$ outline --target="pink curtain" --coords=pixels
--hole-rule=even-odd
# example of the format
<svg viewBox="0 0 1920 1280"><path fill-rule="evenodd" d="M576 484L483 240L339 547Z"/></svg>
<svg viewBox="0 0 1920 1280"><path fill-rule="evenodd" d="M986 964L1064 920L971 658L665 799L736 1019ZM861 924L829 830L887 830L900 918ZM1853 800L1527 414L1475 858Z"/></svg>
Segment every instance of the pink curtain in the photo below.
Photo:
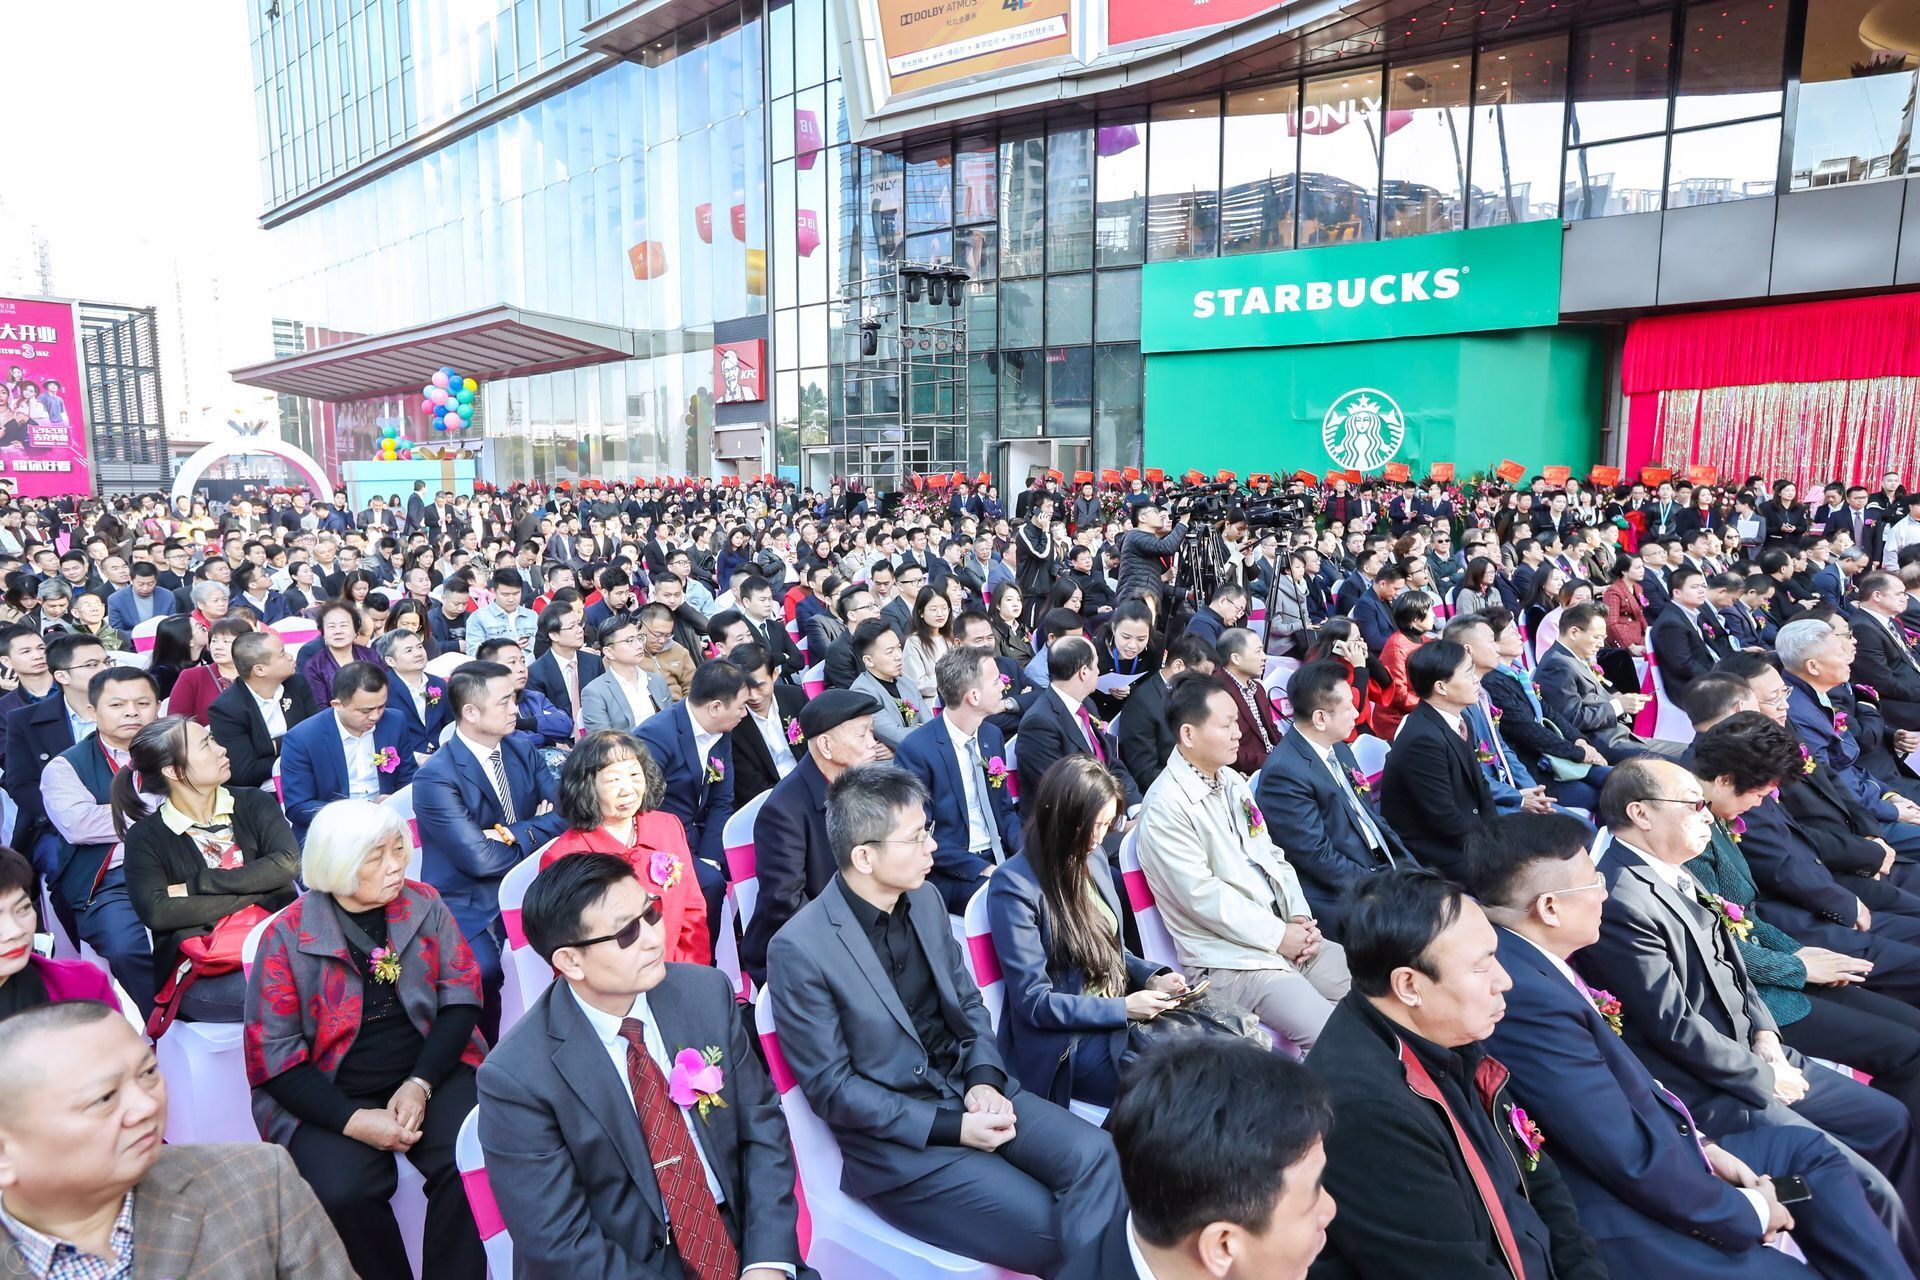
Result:
<svg viewBox="0 0 1920 1280"><path fill-rule="evenodd" d="M1654 317L1634 321L1628 328L1622 360L1622 392L1631 395L1685 388L1725 387L1771 383L1842 381L1898 376L1920 376L1920 291L1869 297Z"/></svg>

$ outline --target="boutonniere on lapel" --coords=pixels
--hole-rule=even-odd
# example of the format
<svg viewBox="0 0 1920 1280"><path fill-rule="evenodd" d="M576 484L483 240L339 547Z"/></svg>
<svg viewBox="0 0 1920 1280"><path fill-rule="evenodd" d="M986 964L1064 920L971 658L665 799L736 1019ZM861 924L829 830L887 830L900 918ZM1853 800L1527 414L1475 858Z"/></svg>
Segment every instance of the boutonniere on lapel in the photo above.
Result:
<svg viewBox="0 0 1920 1280"><path fill-rule="evenodd" d="M648 869L650 878L663 890L671 889L679 883L683 873L683 866L680 859L672 853L663 851L654 851L649 858Z"/></svg>
<svg viewBox="0 0 1920 1280"><path fill-rule="evenodd" d="M384 774L393 774L400 765L400 755L394 747L385 747L377 751L374 760L377 770Z"/></svg>
<svg viewBox="0 0 1920 1280"><path fill-rule="evenodd" d="M1837 735L1846 733L1849 720L1848 713L1844 711L1835 711L1833 718L1833 727Z"/></svg>
<svg viewBox="0 0 1920 1280"><path fill-rule="evenodd" d="M1586 994L1596 1011L1616 1035L1623 1035L1623 1008L1620 1000L1609 992L1602 989L1588 989Z"/></svg>
<svg viewBox="0 0 1920 1280"><path fill-rule="evenodd" d="M425 699L429 706L438 706L444 694L444 687L429 683L426 688Z"/></svg>
<svg viewBox="0 0 1920 1280"><path fill-rule="evenodd" d="M798 747L803 741L804 736L796 718L786 720L784 736L790 746Z"/></svg>
<svg viewBox="0 0 1920 1280"><path fill-rule="evenodd" d="M1537 1170L1545 1143L1544 1134L1523 1108L1514 1104L1508 1108L1508 1121L1514 1135L1521 1148L1521 1162L1526 1172L1531 1173Z"/></svg>
<svg viewBox="0 0 1920 1280"><path fill-rule="evenodd" d="M1003 673L999 678L1001 687L1003 691L1010 691L1013 685L1013 681L1011 677Z"/></svg>
<svg viewBox="0 0 1920 1280"><path fill-rule="evenodd" d="M1501 720L1504 714L1501 708L1497 706L1490 707L1490 717L1494 725L1497 726Z"/></svg>
<svg viewBox="0 0 1920 1280"><path fill-rule="evenodd" d="M1720 824L1730 841L1737 845L1746 831L1746 825L1743 817L1736 816L1730 820Z"/></svg>
<svg viewBox="0 0 1920 1280"><path fill-rule="evenodd" d="M1590 671L1595 677L1604 681L1605 677L1605 673L1601 666L1596 662L1590 662L1588 665Z"/></svg>
<svg viewBox="0 0 1920 1280"><path fill-rule="evenodd" d="M1744 908L1715 894L1702 889L1697 891L1698 901L1720 919L1731 936L1742 941L1747 940L1751 934L1753 926Z"/></svg>
<svg viewBox="0 0 1920 1280"><path fill-rule="evenodd" d="M918 714L912 704L901 698L895 698L895 703L904 724L910 726L917 724Z"/></svg>
<svg viewBox="0 0 1920 1280"><path fill-rule="evenodd" d="M1249 838L1257 838L1263 833L1265 825L1264 816L1250 797L1243 797L1240 802Z"/></svg>
<svg viewBox="0 0 1920 1280"><path fill-rule="evenodd" d="M401 974L401 965L399 955L395 950L389 947L378 947L370 955L370 973L375 981L389 985L396 984Z"/></svg>
<svg viewBox="0 0 1920 1280"><path fill-rule="evenodd" d="M1879 698L1878 690L1873 685L1857 683L1852 686L1858 696L1877 702Z"/></svg>
<svg viewBox="0 0 1920 1280"><path fill-rule="evenodd" d="M669 1078L669 1098L676 1106L696 1108L701 1121L708 1122L710 1108L728 1106L719 1093L724 1086L724 1075L720 1066L724 1054L718 1046L709 1046L703 1050L687 1048L676 1054Z"/></svg>
<svg viewBox="0 0 1920 1280"><path fill-rule="evenodd" d="M1799 749L1802 760L1801 768L1803 775L1810 775L1816 770L1817 763L1812 756L1808 747L1801 745Z"/></svg>
<svg viewBox="0 0 1920 1280"><path fill-rule="evenodd" d="M280 701L280 706L283 711L291 711L293 701L290 696L283 696Z"/></svg>
<svg viewBox="0 0 1920 1280"><path fill-rule="evenodd" d="M1349 769L1349 776L1352 787L1358 793L1363 795L1369 793L1371 789L1371 785L1364 774L1357 768Z"/></svg>
<svg viewBox="0 0 1920 1280"><path fill-rule="evenodd" d="M986 761L985 770L989 786L995 789L1004 787L1009 772L1003 757L997 755Z"/></svg>
<svg viewBox="0 0 1920 1280"><path fill-rule="evenodd" d="M1476 744L1474 755L1477 762L1484 765L1493 763L1495 758L1493 753L1486 741L1482 740Z"/></svg>
<svg viewBox="0 0 1920 1280"><path fill-rule="evenodd" d="M1710 640L1716 638L1717 633L1712 624L1703 621L1700 625L1700 629L1703 639Z"/></svg>
<svg viewBox="0 0 1920 1280"><path fill-rule="evenodd" d="M716 784L722 781L725 776L725 770L723 762L715 758L708 758L704 774L704 782L709 785Z"/></svg>

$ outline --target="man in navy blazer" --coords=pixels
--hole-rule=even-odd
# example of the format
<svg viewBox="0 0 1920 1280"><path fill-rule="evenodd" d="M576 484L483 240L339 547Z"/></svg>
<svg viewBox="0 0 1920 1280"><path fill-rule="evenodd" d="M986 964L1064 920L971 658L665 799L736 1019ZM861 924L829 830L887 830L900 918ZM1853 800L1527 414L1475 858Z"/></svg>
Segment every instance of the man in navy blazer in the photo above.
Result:
<svg viewBox="0 0 1920 1280"><path fill-rule="evenodd" d="M330 714L315 715L288 730L281 743L282 803L295 834L302 844L312 820L326 804L340 799L388 797L411 783L417 766L412 749L412 734L400 709L390 706L387 674L371 662L352 662L341 668L334 678Z"/></svg>
<svg viewBox="0 0 1920 1280"><path fill-rule="evenodd" d="M1406 665L1411 689L1422 703L1407 715L1397 732L1380 781L1382 811L1392 813L1398 834L1421 865L1458 880L1465 837L1495 815L1493 790L1477 758L1481 742L1470 732L1463 734L1467 709L1477 705L1481 685L1470 654L1460 644L1442 639L1414 649Z"/></svg>
<svg viewBox="0 0 1920 1280"><path fill-rule="evenodd" d="M1391 602L1404 585L1404 575L1397 565L1390 562L1380 566L1369 587L1356 601L1351 616L1367 642L1370 650L1376 657L1381 654L1395 630L1391 615Z"/></svg>
<svg viewBox="0 0 1920 1280"><path fill-rule="evenodd" d="M166 617L180 611L174 593L159 585L153 565L138 564L133 567L130 583L114 591L107 599L107 624L123 636L130 638L134 630L142 621ZM151 601L143 615L141 601Z"/></svg>
<svg viewBox="0 0 1920 1280"><path fill-rule="evenodd" d="M1729 1131L1700 1132L1685 1105L1654 1078L1612 1024L1635 1018L1639 1011L1585 985L1567 959L1599 938L1607 891L1587 852L1592 833L1585 823L1564 814L1520 814L1500 817L1468 841L1468 885L1498 929L1498 961L1511 980L1505 1012L1486 1045L1512 1072L1510 1089L1544 1133L1555 1135L1556 1163L1581 1219L1614 1275L1704 1280L1739 1277L1804 1277L1806 1268L1763 1245L1786 1226L1820 1276L1869 1278L1910 1274L1891 1236L1871 1209L1845 1157L1818 1129L1757 1120ZM1800 1176L1814 1194L1787 1209L1775 1197L1772 1179Z"/></svg>
<svg viewBox="0 0 1920 1280"><path fill-rule="evenodd" d="M107 652L95 636L75 633L54 637L47 647L47 662L56 685L50 695L8 713L5 726L8 750L1 783L17 809L12 841L44 874L54 847L36 850L43 837L58 838L46 816L40 783L46 764L92 732L92 711L86 695L93 674L113 664Z"/></svg>
<svg viewBox="0 0 1920 1280"><path fill-rule="evenodd" d="M937 888L951 913L963 914L970 899L994 868L1022 851L1022 824L1006 785L1009 775L1001 733L986 719L1003 698L998 668L991 655L977 648L954 647L936 662L936 685L944 707L940 715L910 732L896 753L896 762L927 787L936 845L929 882Z"/></svg>
<svg viewBox="0 0 1920 1280"><path fill-rule="evenodd" d="M381 635L375 646L386 666L389 689L388 711L399 716L407 731L407 751L419 755L430 755L438 750L449 715L445 679L426 675L426 647L420 636L404 628Z"/></svg>
<svg viewBox="0 0 1920 1280"><path fill-rule="evenodd" d="M1098 680L1098 660L1092 643L1080 637L1062 637L1051 646L1047 660L1051 683L1022 716L1016 751L1018 780L1022 792L1035 793L1047 770L1061 757L1073 753L1092 754L1105 765L1112 754L1111 745L1085 705ZM1129 809L1141 803L1141 794L1131 775L1122 769L1116 775L1125 792Z"/></svg>
<svg viewBox="0 0 1920 1280"><path fill-rule="evenodd" d="M649 718L635 730L636 736L650 748L665 777L666 789L661 808L681 819L711 922L718 922L726 879L723 833L735 806L731 732L746 716L749 684L746 674L729 662L715 660L698 667L684 701Z"/></svg>
<svg viewBox="0 0 1920 1280"><path fill-rule="evenodd" d="M1340 900L1350 884L1395 866L1417 864L1396 832L1372 804L1371 791L1347 742L1358 717L1344 665L1320 660L1303 667L1289 679L1288 697L1294 712L1293 726L1270 751L1256 781L1255 796L1275 844L1285 850L1326 937L1340 940Z"/></svg>
<svg viewBox="0 0 1920 1280"><path fill-rule="evenodd" d="M529 669L527 688L541 694L553 705L563 711L571 711L572 698L554 648L550 647L548 651L532 663ZM577 688L582 691L605 672L604 662L599 655L575 648L575 659L578 683Z"/></svg>
<svg viewBox="0 0 1920 1280"><path fill-rule="evenodd" d="M457 729L452 739L415 773L413 796L422 845L422 878L437 889L464 933L480 968L486 1001L481 1027L491 1042L497 1037L501 971L499 886L506 873L567 829L565 821L555 810L557 786L533 747L513 735L518 713L514 675L501 664L475 661L461 666L449 680L446 698Z"/></svg>
<svg viewBox="0 0 1920 1280"><path fill-rule="evenodd" d="M1648 634L1649 645L1660 671L1668 698L1681 706L1687 686L1714 666L1719 656L1709 644L1708 629L1717 632L1707 600L1706 578L1696 569L1676 568L1671 575L1672 600L1654 620Z"/></svg>

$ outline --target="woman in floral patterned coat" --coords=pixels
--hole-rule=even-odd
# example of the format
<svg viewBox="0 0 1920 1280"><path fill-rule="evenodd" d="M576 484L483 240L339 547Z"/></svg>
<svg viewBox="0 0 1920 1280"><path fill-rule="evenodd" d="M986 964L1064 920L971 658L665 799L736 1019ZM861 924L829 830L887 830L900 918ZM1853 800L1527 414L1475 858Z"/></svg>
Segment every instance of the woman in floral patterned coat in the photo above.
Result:
<svg viewBox="0 0 1920 1280"><path fill-rule="evenodd" d="M422 1250L424 1280L485 1280L485 1254L453 1159L458 1127L476 1105L475 1071L487 1049L476 1029L482 1001L479 971L452 915L431 887L404 879L411 846L406 825L390 806L345 799L320 810L309 831L302 868L310 891L268 922L249 976L244 1051L256 1122L264 1138L283 1144L325 1208L362 1280L411 1280L406 1250L389 1202L398 1182L395 1155L405 1155L424 1177L428 1206Z"/></svg>
<svg viewBox="0 0 1920 1280"><path fill-rule="evenodd" d="M561 774L557 808L570 827L542 852L541 869L570 853L599 852L623 857L633 865L644 888L662 900L666 961L706 965L712 962L710 927L682 824L673 814L657 811L665 789L664 775L646 745L624 731L604 730L587 735L573 747Z"/></svg>

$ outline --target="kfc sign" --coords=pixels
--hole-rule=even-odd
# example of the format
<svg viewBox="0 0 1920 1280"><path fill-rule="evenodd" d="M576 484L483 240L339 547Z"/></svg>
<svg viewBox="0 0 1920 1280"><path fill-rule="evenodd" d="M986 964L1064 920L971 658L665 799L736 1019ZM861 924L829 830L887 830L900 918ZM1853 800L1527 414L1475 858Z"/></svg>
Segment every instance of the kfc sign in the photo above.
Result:
<svg viewBox="0 0 1920 1280"><path fill-rule="evenodd" d="M714 350L714 396L717 403L747 403L764 401L764 338L716 343Z"/></svg>

